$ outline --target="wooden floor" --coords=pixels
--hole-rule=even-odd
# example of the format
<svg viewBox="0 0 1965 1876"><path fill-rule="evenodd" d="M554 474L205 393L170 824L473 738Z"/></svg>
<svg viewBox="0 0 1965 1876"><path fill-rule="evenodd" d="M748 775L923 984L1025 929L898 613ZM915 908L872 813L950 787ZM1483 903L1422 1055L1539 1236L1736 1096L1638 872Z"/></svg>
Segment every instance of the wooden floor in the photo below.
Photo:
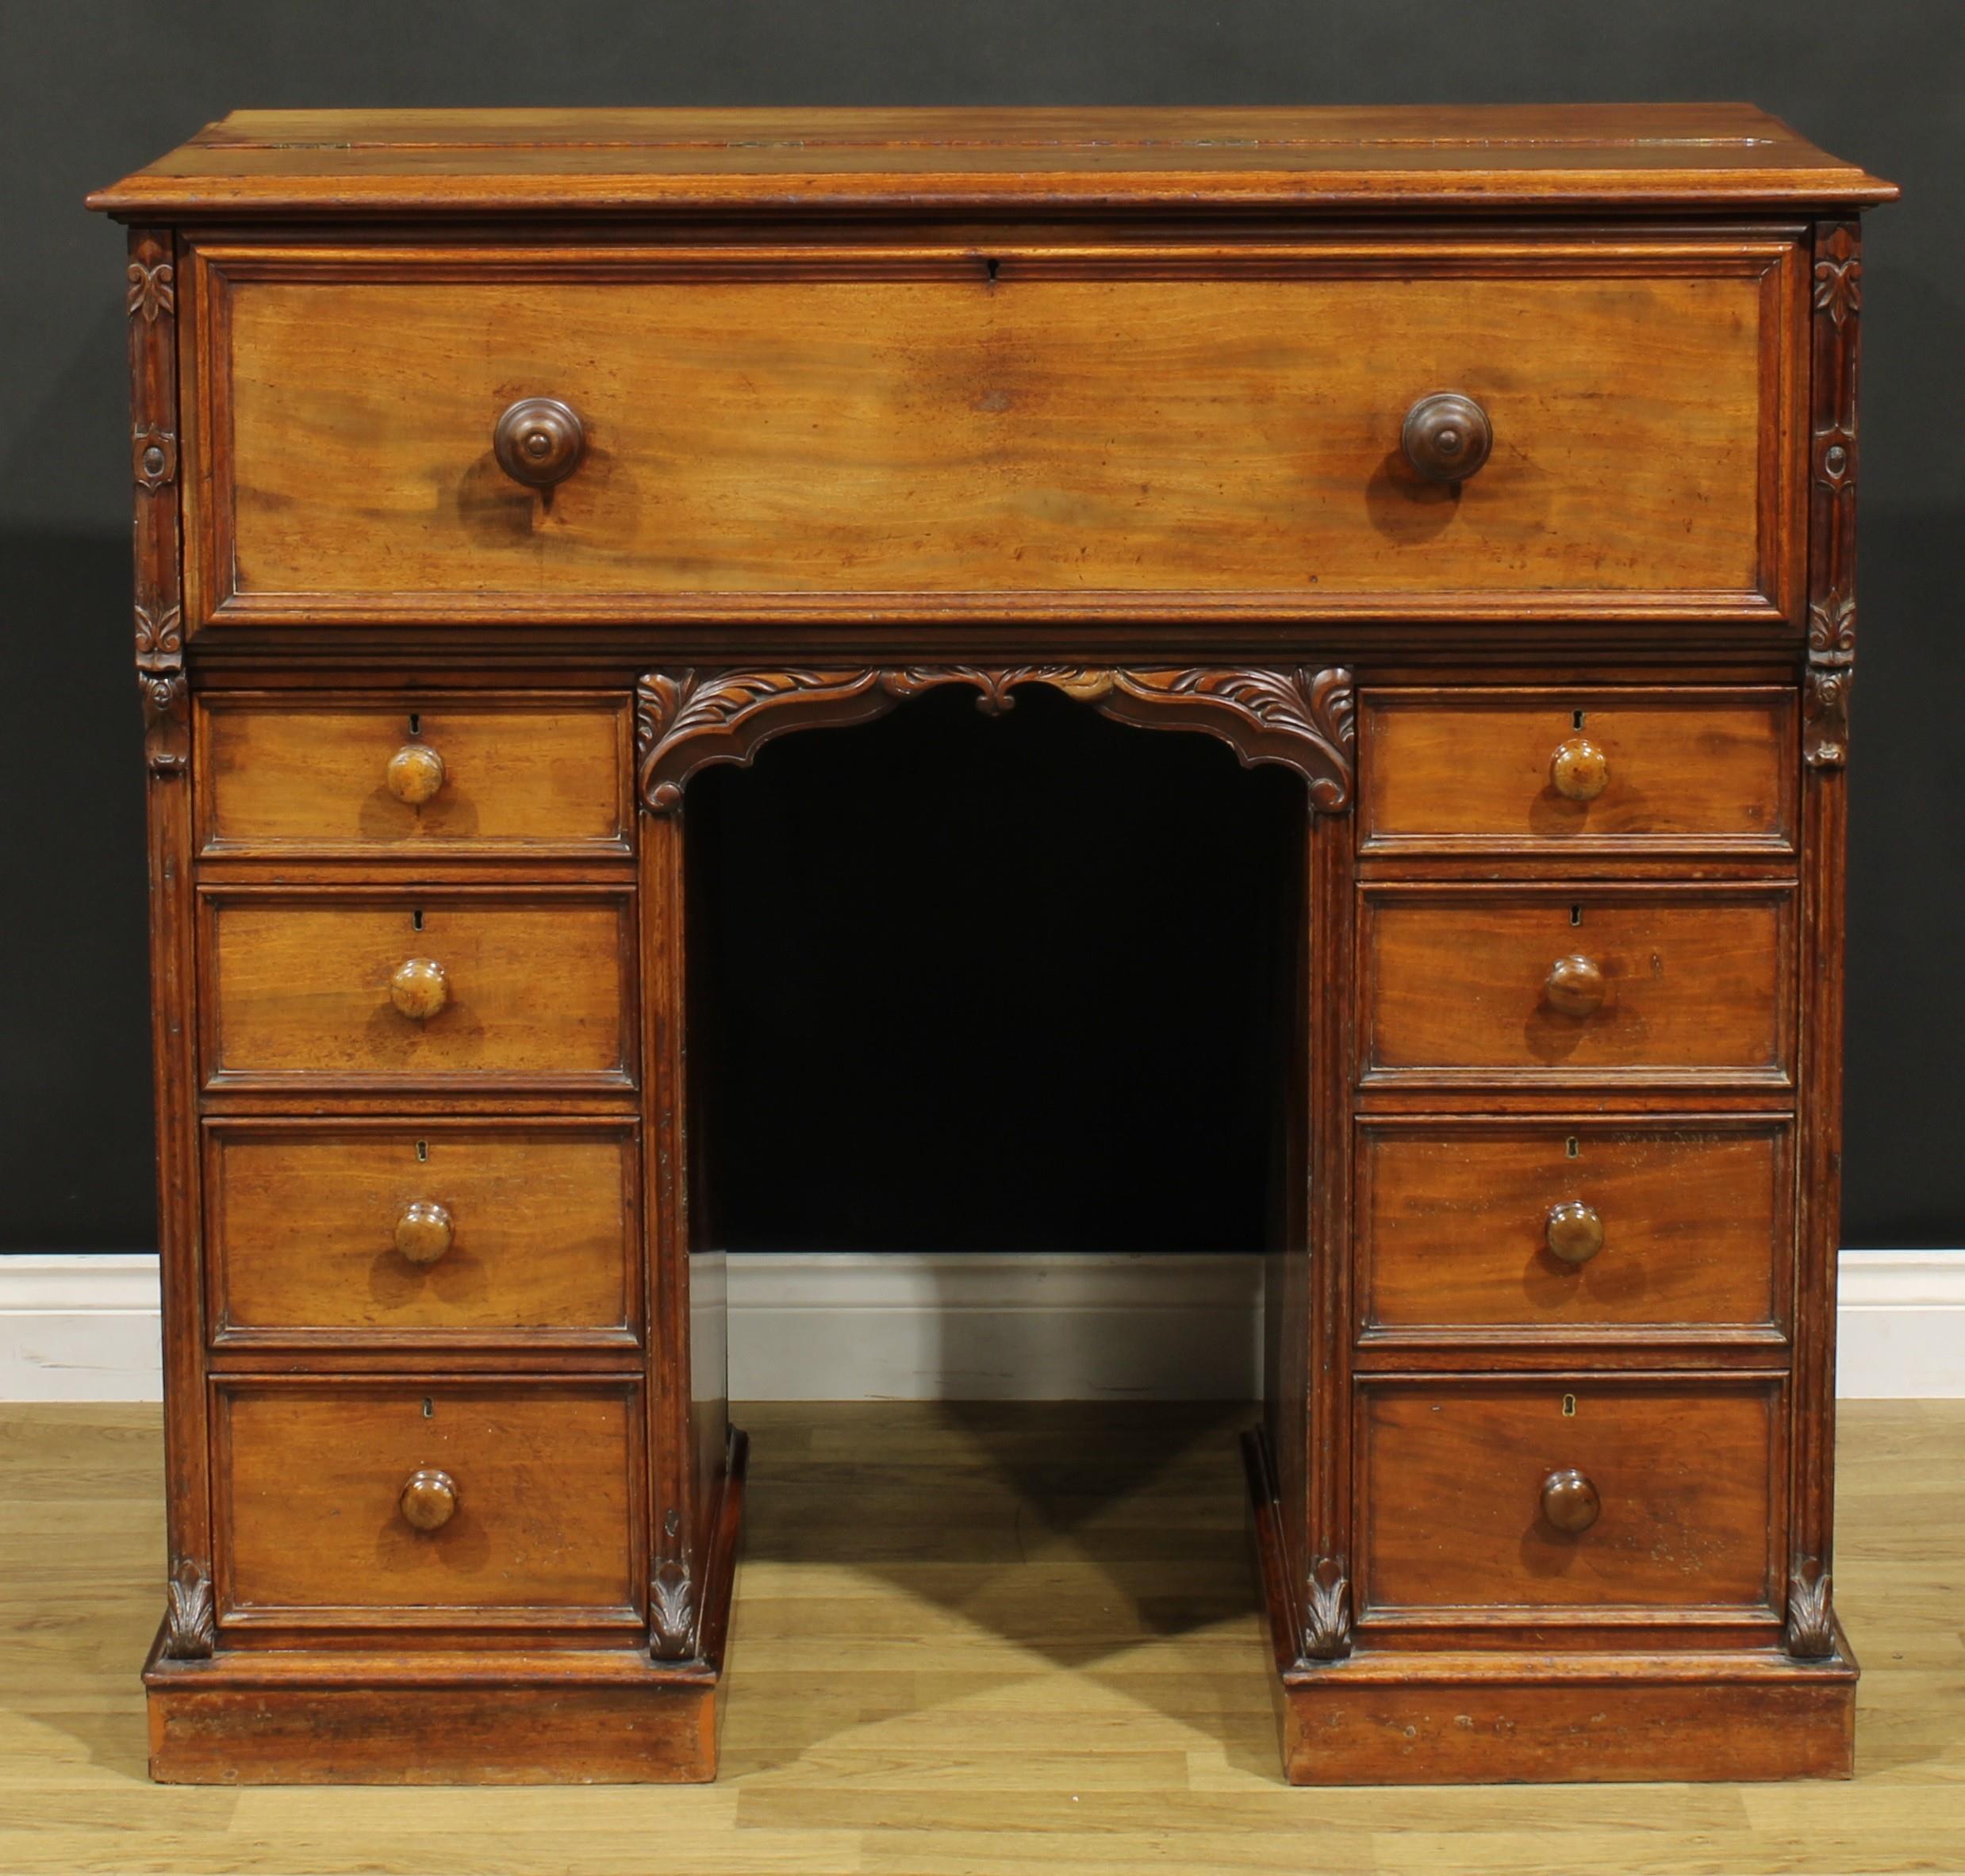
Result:
<svg viewBox="0 0 1965 1876"><path fill-rule="evenodd" d="M1965 1403L1859 1404L1844 1409L1839 1602L1865 1667L1854 1785L1294 1792L1280 1783L1245 1541L1235 1435L1244 1409L887 1405L752 1406L741 1416L753 1435L750 1544L741 1571L723 1781L715 1787L448 1790L162 1789L147 1783L137 1666L160 1612L157 1421L141 1407L0 1407L0 1872L568 1873L891 1872L895 1876L1090 1876L1232 1870L1561 1873L1961 1871L1965 1856Z"/></svg>

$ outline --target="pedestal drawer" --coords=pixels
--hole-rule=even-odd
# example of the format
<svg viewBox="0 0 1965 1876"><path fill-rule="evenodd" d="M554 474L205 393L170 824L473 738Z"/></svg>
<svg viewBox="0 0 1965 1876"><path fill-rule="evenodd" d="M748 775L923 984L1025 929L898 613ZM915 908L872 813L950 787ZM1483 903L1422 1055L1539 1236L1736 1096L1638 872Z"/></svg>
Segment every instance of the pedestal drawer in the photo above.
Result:
<svg viewBox="0 0 1965 1876"><path fill-rule="evenodd" d="M202 851L212 856L478 857L509 853L529 857L625 855L631 850L626 700L612 697L432 697L301 699L216 692L201 700L198 834Z"/></svg>
<svg viewBox="0 0 1965 1876"><path fill-rule="evenodd" d="M1358 1425L1363 1604L1371 1610L1587 1611L1606 1609L1769 1608L1775 1579L1770 1533L1781 1530L1782 1382L1774 1376L1737 1378L1375 1380L1362 1387Z"/></svg>
<svg viewBox="0 0 1965 1876"><path fill-rule="evenodd" d="M508 1085L540 1089L624 1087L631 1084L634 925L631 894L581 890L292 893L224 888L203 896L209 980L204 1057L209 1084Z"/></svg>
<svg viewBox="0 0 1965 1876"><path fill-rule="evenodd" d="M1794 692L1776 688L1608 692L1582 688L1491 693L1473 689L1368 692L1361 706L1361 838L1365 850L1503 847L1643 852L1667 846L1792 849L1799 773Z"/></svg>
<svg viewBox="0 0 1965 1876"><path fill-rule="evenodd" d="M1784 1282L1790 1267L1792 1161L1787 1122L1500 1123L1367 1123L1360 1132L1357 1189L1361 1330L1374 1341L1448 1337L1466 1329L1559 1333L1581 1328L1641 1331L1762 1329L1771 1337L1786 1316Z"/></svg>
<svg viewBox="0 0 1965 1876"><path fill-rule="evenodd" d="M214 1383L216 1551L221 1621L277 1625L386 1622L455 1627L533 1621L634 1623L641 1567L642 1446L639 1387L628 1381L473 1383L231 1379Z"/></svg>
<svg viewBox="0 0 1965 1876"><path fill-rule="evenodd" d="M1360 1030L1364 1079L1576 1081L1657 1078L1787 1083L1793 1057L1791 895L1787 888L1370 887L1363 895L1361 953L1364 1005Z"/></svg>
<svg viewBox="0 0 1965 1876"><path fill-rule="evenodd" d="M410 1123L212 1122L206 1127L206 1233L215 1341L226 1342L635 1344L639 1314L636 1188L639 1163L631 1127L539 1123L466 1126L442 1120Z"/></svg>

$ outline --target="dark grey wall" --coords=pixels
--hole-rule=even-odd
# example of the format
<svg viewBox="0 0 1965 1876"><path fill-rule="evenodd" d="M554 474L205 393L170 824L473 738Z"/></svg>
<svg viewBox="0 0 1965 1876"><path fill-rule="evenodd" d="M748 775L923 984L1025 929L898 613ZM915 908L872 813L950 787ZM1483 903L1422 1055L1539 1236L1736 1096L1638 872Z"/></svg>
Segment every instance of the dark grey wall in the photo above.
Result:
<svg viewBox="0 0 1965 1876"><path fill-rule="evenodd" d="M1863 623L1854 769L1847 1217L1851 1243L1965 1245L1957 1065L1965 1051L1965 974L1955 964L1965 858L1958 726L1965 670L1957 566L1964 534L1965 44L1953 0L1383 0L1345 8L1307 0L872 0L854 6L801 0L646 0L643 5L347 0L332 6L68 0L10 8L0 40L0 140L6 236L0 275L0 609L6 646L4 970L0 970L0 1248L144 1245L152 1230L137 727L129 662L121 232L83 213L82 197L235 106L747 103L1394 102L1744 98L1764 104L1829 148L1901 182L1906 201L1873 217L1867 255Z"/></svg>

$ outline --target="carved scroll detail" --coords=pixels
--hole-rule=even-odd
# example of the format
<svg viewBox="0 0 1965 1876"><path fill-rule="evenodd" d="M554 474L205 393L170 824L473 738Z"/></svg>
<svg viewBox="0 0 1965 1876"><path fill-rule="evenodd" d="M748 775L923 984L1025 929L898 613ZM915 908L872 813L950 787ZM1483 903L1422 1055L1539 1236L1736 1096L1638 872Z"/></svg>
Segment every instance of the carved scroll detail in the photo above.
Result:
<svg viewBox="0 0 1965 1876"><path fill-rule="evenodd" d="M687 1564L674 1559L659 1563L651 1579L649 1609L650 1652L654 1659L664 1660L688 1659L693 1652L696 1617L693 1584Z"/></svg>
<svg viewBox="0 0 1965 1876"><path fill-rule="evenodd" d="M1314 809L1332 814L1349 808L1353 781L1354 702L1350 673L1344 669L1144 669L1043 666L996 667L954 666L653 671L639 682L636 708L637 773L641 801L651 813L674 812L690 776L712 763L748 764L764 742L795 729L867 722L931 689L956 685L977 689L978 708L993 716L1012 708L1016 688L1039 684L1092 705L1109 718L1146 728L1195 730L1227 742L1245 767L1268 762L1291 768L1304 779Z"/></svg>
<svg viewBox="0 0 1965 1876"><path fill-rule="evenodd" d="M1803 704L1805 761L1815 767L1840 766L1847 758L1848 703L1855 661L1856 614L1854 587L1858 458L1857 392L1862 266L1856 224L1818 223L1814 244L1811 472L1808 659Z"/></svg>
<svg viewBox="0 0 1965 1876"><path fill-rule="evenodd" d="M161 1653L164 1659L182 1660L209 1659L214 1652L216 1636L214 1605L210 1578L198 1563L188 1559L179 1561L167 1582L167 1617Z"/></svg>
<svg viewBox="0 0 1965 1876"><path fill-rule="evenodd" d="M188 688L184 670L184 628L179 591L179 518L175 483L178 465L173 263L169 236L138 230L130 235L128 302L133 421L131 441L134 502L134 647L148 765L155 777L179 776L190 768L191 742Z"/></svg>
<svg viewBox="0 0 1965 1876"><path fill-rule="evenodd" d="M1822 1659L1832 1655L1835 1650L1831 1576L1819 1559L1805 1558L1798 1561L1790 1582L1784 1647L1790 1655L1799 1659Z"/></svg>
<svg viewBox="0 0 1965 1876"><path fill-rule="evenodd" d="M1303 1652L1307 1659L1328 1661L1345 1659L1351 1650L1350 1591L1339 1560L1326 1556L1318 1560L1309 1582Z"/></svg>

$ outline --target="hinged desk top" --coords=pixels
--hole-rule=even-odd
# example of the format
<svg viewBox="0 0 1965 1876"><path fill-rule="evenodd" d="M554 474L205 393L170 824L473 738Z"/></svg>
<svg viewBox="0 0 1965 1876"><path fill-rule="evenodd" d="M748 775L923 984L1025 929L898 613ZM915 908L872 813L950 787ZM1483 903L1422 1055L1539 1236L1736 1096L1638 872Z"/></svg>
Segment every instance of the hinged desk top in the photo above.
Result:
<svg viewBox="0 0 1965 1876"><path fill-rule="evenodd" d="M719 210L877 212L1524 209L1539 207L1856 208L1894 198L1895 187L1818 149L1771 115L1742 104L1172 109L748 109L240 111L231 113L159 160L91 198L91 206L125 217L163 220L232 217Z"/></svg>

